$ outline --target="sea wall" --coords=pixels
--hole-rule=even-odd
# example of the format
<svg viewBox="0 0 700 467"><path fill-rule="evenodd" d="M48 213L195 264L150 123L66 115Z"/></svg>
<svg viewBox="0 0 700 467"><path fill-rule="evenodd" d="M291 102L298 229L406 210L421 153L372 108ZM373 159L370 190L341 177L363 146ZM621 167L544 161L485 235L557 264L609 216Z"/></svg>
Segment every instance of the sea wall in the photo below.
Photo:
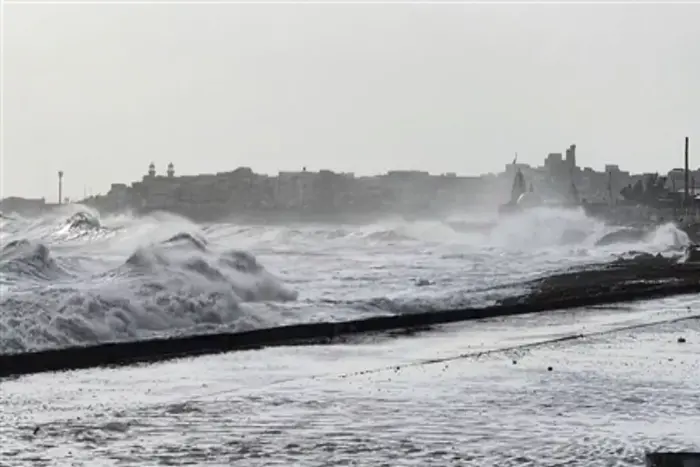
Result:
<svg viewBox="0 0 700 467"><path fill-rule="evenodd" d="M271 346L328 344L349 339L359 334L380 333L395 330L420 331L436 325L505 316L661 298L675 295L700 293L700 266L696 264L677 264L673 261L656 258L644 258L639 260L623 261L597 269L571 271L532 282L533 291L526 295L505 300L493 306L378 317L348 321L291 325L238 333L226 333L158 339L134 342L108 343L100 345L49 350L18 354L0 355L0 377L33 373L76 369L100 366L115 366L239 350L257 349Z"/></svg>

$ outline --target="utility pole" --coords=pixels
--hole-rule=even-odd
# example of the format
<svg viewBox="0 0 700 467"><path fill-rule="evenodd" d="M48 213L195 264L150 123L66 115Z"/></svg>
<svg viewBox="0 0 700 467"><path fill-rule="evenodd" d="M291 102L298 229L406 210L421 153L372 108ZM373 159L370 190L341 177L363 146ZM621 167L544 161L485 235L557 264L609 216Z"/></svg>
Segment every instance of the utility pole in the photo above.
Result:
<svg viewBox="0 0 700 467"><path fill-rule="evenodd" d="M62 183L64 172L62 171L58 171L58 204L61 205L63 201L62 200Z"/></svg>
<svg viewBox="0 0 700 467"><path fill-rule="evenodd" d="M684 155L685 159L684 182L685 187L684 190L684 203L687 209L689 202L689 137L685 136L685 148Z"/></svg>
<svg viewBox="0 0 700 467"><path fill-rule="evenodd" d="M692 207L695 207L695 194L693 194L693 201L690 200L690 187L688 186L690 174L690 157L689 153L690 143L689 139L686 135L685 140L685 204L685 208L686 210ZM686 215L688 214L686 211ZM695 189L692 190L695 191Z"/></svg>

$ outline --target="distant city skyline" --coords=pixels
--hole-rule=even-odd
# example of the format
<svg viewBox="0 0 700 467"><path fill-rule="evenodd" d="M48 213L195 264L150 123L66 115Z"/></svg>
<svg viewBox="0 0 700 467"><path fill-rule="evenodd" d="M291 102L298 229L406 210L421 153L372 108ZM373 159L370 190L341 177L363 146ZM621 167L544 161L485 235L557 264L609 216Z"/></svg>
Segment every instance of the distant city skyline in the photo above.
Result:
<svg viewBox="0 0 700 467"><path fill-rule="evenodd" d="M351 173L356 177L364 177L383 176L390 172L427 172L434 176L451 175L459 177L478 177L502 174L507 165L511 164L514 159L509 162L505 162L499 170L483 173L460 173L452 171L446 171L436 172L421 168L389 168L382 172L370 173L362 173L347 171L335 170L331 167L323 167L313 168L306 166L284 169L279 169L273 172L262 172L248 166L238 166L212 172L181 173L174 167L175 177L213 174L217 172L231 172L242 167L250 168L253 172L261 175L276 176L280 173L287 172L300 172L304 171L313 172L328 170L338 173ZM54 191L48 195L34 196L29 196L21 194L10 194L0 193L0 199L8 197L46 198L48 203L58 201L58 193L59 179L63 179L62 186L63 196L73 201L89 196L108 193L111 184L124 184L129 185L140 180L147 175L149 163L144 171L127 180L113 180L106 186L96 190L92 185L86 184L79 187L71 187L65 183L65 172L59 171L55 174ZM544 158L539 163L522 161L518 155L517 165L525 165L535 169L539 168L545 170ZM161 168L156 164L156 176L166 177L168 164L162 164ZM635 175L643 174L645 171L639 172L632 171L613 161L604 164L618 166L619 170L629 172ZM652 171L664 176L672 170L682 169L683 164L679 163L667 170L656 170ZM593 171L605 173L605 167L592 167ZM700 164L694 167L691 163L691 171L700 170ZM592 168L587 165L578 163L580 169ZM71 197L69 193L75 193Z"/></svg>
<svg viewBox="0 0 700 467"><path fill-rule="evenodd" d="M700 33L695 24L700 4L692 5L502 5L25 5L14 3L4 5L4 110L3 171L0 175L0 196L57 197L58 170L64 170L64 196L81 198L86 188L94 193L107 192L111 183L129 183L142 177L152 161L162 175L171 161L178 175L220 172L246 166L259 173L322 168L368 176L396 169L467 175L500 172L518 152L518 161L538 166L548 154L576 144L578 165L602 171L605 164L618 164L623 171L664 173L683 164L683 138L690 137L691 168L700 167L700 90L695 83L700 82Z"/></svg>

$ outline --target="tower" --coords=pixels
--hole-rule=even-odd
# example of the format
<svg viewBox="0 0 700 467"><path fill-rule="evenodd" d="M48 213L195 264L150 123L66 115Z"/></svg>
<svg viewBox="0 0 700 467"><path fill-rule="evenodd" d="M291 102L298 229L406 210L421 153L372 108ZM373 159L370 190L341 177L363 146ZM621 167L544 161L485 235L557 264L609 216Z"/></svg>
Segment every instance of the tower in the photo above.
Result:
<svg viewBox="0 0 700 467"><path fill-rule="evenodd" d="M577 145L573 144L566 150L566 161L569 166L570 170L573 170L576 166L576 155L575 157L576 146Z"/></svg>
<svg viewBox="0 0 700 467"><path fill-rule="evenodd" d="M153 162L151 162L148 169L148 176L151 177L155 177L156 174L155 165Z"/></svg>
<svg viewBox="0 0 700 467"><path fill-rule="evenodd" d="M61 171L58 171L58 204L61 205L63 200L62 193L62 182L64 173L61 169Z"/></svg>
<svg viewBox="0 0 700 467"><path fill-rule="evenodd" d="M170 162L167 167L167 175L169 178L173 178L175 173L174 168L174 166L172 162Z"/></svg>

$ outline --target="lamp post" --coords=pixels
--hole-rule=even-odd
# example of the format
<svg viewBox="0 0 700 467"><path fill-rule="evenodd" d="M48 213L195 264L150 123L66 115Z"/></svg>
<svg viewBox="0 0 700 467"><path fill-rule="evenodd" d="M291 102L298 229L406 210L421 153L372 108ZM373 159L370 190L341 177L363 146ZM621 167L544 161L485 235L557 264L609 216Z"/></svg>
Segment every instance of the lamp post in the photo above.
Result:
<svg viewBox="0 0 700 467"><path fill-rule="evenodd" d="M62 171L58 171L58 204L61 205L62 203L62 183L64 172Z"/></svg>

